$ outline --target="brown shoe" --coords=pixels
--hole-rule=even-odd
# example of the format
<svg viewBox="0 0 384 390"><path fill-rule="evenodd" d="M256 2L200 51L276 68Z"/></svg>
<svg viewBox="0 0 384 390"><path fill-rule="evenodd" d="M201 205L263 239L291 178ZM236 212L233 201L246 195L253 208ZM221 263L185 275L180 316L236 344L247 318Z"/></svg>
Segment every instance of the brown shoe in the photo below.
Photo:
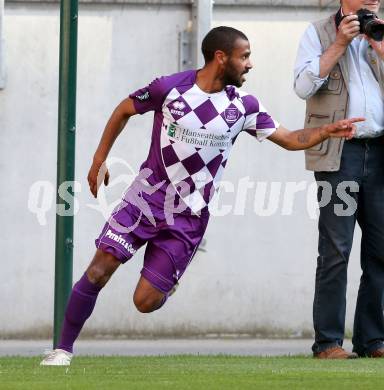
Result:
<svg viewBox="0 0 384 390"><path fill-rule="evenodd" d="M358 357L358 356L355 352L350 353L346 351L341 347L339 346L334 346L336 347L332 347L328 348L322 352L314 353L314 357L316 358L323 359L353 359Z"/></svg>
<svg viewBox="0 0 384 390"><path fill-rule="evenodd" d="M384 356L384 348L380 348L368 354L367 356L371 358L383 358Z"/></svg>

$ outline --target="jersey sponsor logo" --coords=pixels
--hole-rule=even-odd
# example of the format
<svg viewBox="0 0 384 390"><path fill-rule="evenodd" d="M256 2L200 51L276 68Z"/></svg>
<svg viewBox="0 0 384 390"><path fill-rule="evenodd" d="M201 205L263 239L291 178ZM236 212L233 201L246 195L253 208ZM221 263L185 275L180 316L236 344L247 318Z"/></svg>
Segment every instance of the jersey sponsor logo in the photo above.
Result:
<svg viewBox="0 0 384 390"><path fill-rule="evenodd" d="M136 95L135 97L139 100L141 101L145 101L149 99L150 98L150 94L149 91L148 91L144 92L144 93L140 95Z"/></svg>
<svg viewBox="0 0 384 390"><path fill-rule="evenodd" d="M126 240L120 235L118 235L114 233L109 229L106 234L106 238L107 237L111 239L121 245L132 255L136 253L136 251L133 247L131 243L126 242Z"/></svg>
<svg viewBox="0 0 384 390"><path fill-rule="evenodd" d="M185 115L185 112L182 110L184 110L186 106L184 102L176 100L176 101L173 102L172 105L173 108L170 109L170 112L175 115L180 116L180 117Z"/></svg>
<svg viewBox="0 0 384 390"><path fill-rule="evenodd" d="M176 140L189 144L200 147L214 147L225 148L231 146L232 142L230 134L219 134L208 132L205 130L200 129L196 130L191 130L183 127L175 123L169 123L165 128L169 137L171 137Z"/></svg>
<svg viewBox="0 0 384 390"><path fill-rule="evenodd" d="M239 110L236 108L228 108L226 109L225 110L225 118L228 123L232 123L236 122L239 116Z"/></svg>
<svg viewBox="0 0 384 390"><path fill-rule="evenodd" d="M178 110L182 110L186 107L184 103L180 101L176 101L173 103L173 107Z"/></svg>
<svg viewBox="0 0 384 390"><path fill-rule="evenodd" d="M180 116L184 116L185 114L183 111L171 109L170 112L175 115Z"/></svg>
<svg viewBox="0 0 384 390"><path fill-rule="evenodd" d="M171 123L170 122L168 129L168 134L169 136L174 138L176 134L176 128L175 124Z"/></svg>

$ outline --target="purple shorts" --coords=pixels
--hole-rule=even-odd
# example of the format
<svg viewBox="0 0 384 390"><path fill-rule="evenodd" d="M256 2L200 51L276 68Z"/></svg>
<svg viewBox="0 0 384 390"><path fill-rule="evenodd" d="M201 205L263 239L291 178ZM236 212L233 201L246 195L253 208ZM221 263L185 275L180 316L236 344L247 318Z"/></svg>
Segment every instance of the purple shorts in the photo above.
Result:
<svg viewBox="0 0 384 390"><path fill-rule="evenodd" d="M166 294L170 292L184 272L191 261L202 239L207 226L209 215L205 214L199 216L187 214L173 214L173 224L168 223L163 211L151 203L152 218L148 218L140 212L139 208L124 201L115 210L104 227L99 237L95 242L98 249L113 255L123 263L130 259L140 247L147 243L141 275L145 277L154 287Z"/></svg>

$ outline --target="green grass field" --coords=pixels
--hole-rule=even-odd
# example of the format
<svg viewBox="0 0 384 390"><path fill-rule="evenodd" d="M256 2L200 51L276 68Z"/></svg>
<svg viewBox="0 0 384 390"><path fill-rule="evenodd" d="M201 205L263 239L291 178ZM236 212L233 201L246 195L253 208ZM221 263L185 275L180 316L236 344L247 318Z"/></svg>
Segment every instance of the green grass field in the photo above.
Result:
<svg viewBox="0 0 384 390"><path fill-rule="evenodd" d="M197 389L201 390L210 389L320 389L324 390L339 389L382 389L384 385L384 359L361 359L342 361L321 361L308 357L278 357L274 358L219 356L165 356L163 357L76 357L70 367L39 367L40 358L24 358L20 357L0 358L0 389L54 390L124 389Z"/></svg>

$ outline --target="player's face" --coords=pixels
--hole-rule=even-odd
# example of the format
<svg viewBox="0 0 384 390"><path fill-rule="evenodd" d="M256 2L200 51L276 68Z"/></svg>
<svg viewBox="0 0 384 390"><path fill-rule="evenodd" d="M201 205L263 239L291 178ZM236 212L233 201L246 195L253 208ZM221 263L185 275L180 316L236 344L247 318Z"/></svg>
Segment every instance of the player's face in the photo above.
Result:
<svg viewBox="0 0 384 390"><path fill-rule="evenodd" d="M344 14L355 13L361 8L365 8L375 13L379 12L380 4L380 0L342 0L341 3Z"/></svg>
<svg viewBox="0 0 384 390"><path fill-rule="evenodd" d="M241 87L245 80L244 74L248 73L252 66L250 59L250 55L251 53L250 48L249 41L239 38L235 43L234 49L230 55L229 55L224 68L223 80L225 85L233 85L237 87Z"/></svg>

